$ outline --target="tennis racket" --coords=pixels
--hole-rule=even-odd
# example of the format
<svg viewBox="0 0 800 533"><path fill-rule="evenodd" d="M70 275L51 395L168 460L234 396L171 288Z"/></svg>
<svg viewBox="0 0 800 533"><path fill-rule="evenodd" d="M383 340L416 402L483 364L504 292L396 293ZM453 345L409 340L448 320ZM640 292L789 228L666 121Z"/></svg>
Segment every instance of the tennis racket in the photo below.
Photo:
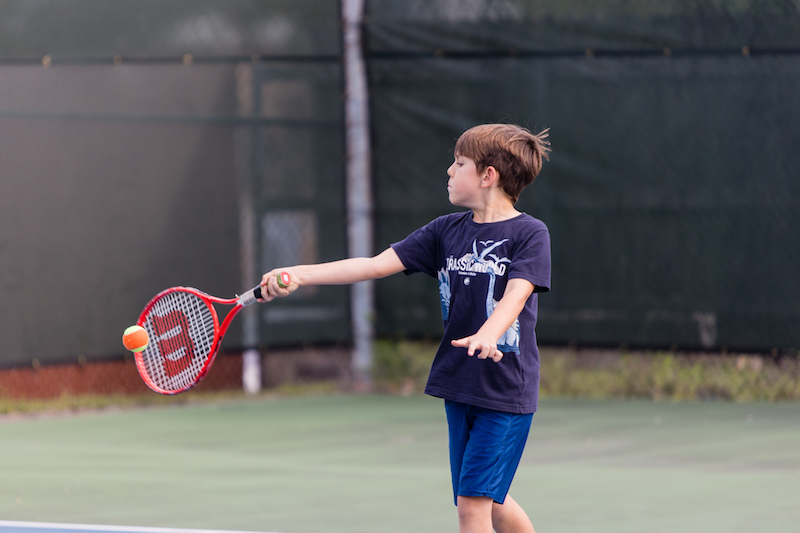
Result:
<svg viewBox="0 0 800 533"><path fill-rule="evenodd" d="M171 395L186 391L194 386L205 376L214 360L222 340L233 319L243 308L262 298L262 288L260 285L235 298L227 299L214 297L196 289L187 287L173 287L160 292L146 305L136 323L147 331L150 341L143 351L134 353L137 368L144 382L157 393ZM234 306L220 324L214 304ZM277 277L280 287L287 287L291 281L288 273L284 272Z"/></svg>

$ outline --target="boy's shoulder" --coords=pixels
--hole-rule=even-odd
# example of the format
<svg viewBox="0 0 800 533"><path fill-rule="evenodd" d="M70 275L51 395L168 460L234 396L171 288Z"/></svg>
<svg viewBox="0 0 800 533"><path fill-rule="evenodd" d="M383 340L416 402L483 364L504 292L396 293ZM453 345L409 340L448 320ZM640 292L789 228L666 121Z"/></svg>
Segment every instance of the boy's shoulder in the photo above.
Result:
<svg viewBox="0 0 800 533"><path fill-rule="evenodd" d="M439 216L431 221L426 226L438 232L446 232L456 227L466 225L471 218L472 213L469 211L461 212L450 213Z"/></svg>
<svg viewBox="0 0 800 533"><path fill-rule="evenodd" d="M520 227L530 228L530 230L535 231L542 230L549 231L545 223L541 220L532 216L532 215L523 212L521 215L511 220L514 222Z"/></svg>
<svg viewBox="0 0 800 533"><path fill-rule="evenodd" d="M524 212L513 218L498 222L490 223L480 223L474 222L471 211L444 214L438 217L419 230L434 238L446 241L479 238L509 239L512 243L529 242L533 240L549 239L549 230L544 222Z"/></svg>
<svg viewBox="0 0 800 533"><path fill-rule="evenodd" d="M544 222L537 218L525 212L520 212L520 214L513 218L509 219L509 222L515 223L526 224L538 225L545 226Z"/></svg>
<svg viewBox="0 0 800 533"><path fill-rule="evenodd" d="M527 213L523 212L513 218L499 222L484 224L473 222L471 211L446 214L438 217L432 221L433 224L445 228L464 225L478 229L487 228L514 228L514 230L526 231L536 231L541 230L548 231L546 224L541 220Z"/></svg>
<svg viewBox="0 0 800 533"><path fill-rule="evenodd" d="M459 211L442 215L433 220L435 221L433 222L448 223L464 221L471 219L472 213L471 211Z"/></svg>

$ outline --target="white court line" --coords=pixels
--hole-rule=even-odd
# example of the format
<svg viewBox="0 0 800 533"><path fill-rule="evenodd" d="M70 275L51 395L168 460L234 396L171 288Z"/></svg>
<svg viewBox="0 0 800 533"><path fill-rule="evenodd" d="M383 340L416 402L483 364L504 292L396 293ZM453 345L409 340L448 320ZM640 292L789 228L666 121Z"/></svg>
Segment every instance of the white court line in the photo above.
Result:
<svg viewBox="0 0 800 533"><path fill-rule="evenodd" d="M177 528L144 527L107 525L55 523L37 522L10 521L0 520L0 529L7 528L44 529L76 531L98 531L113 532L136 533L271 533L269 532L238 531L232 530L191 529Z"/></svg>

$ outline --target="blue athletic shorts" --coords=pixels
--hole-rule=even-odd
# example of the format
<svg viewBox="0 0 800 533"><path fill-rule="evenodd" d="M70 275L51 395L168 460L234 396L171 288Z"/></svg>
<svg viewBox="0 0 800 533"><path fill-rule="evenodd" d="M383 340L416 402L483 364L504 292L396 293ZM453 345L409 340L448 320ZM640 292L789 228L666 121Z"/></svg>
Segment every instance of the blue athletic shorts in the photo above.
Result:
<svg viewBox="0 0 800 533"><path fill-rule="evenodd" d="M457 503L457 496L490 496L495 502L503 504L520 461L530 428L533 414L518 414L501 412L449 400L444 400L449 429L450 460L454 499Z"/></svg>

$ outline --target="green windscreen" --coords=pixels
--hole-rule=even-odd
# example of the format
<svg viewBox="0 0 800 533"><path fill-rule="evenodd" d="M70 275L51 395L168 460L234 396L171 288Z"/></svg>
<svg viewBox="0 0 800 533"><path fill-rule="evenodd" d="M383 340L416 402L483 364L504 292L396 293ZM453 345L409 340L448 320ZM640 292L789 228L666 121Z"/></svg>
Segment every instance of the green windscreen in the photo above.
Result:
<svg viewBox="0 0 800 533"><path fill-rule="evenodd" d="M399 3L370 1L368 53L373 109L379 248L394 242L438 215L451 211L444 188L455 140L467 127L486 122L514 122L536 130L550 128L553 153L536 182L523 194L517 207L547 222L552 236L553 270L552 291L540 297L539 338L541 342L720 349L727 347L760 349L800 347L800 184L796 170L800 164L800 9L798 2L748 2L498 1L470 2L468 7L445 1ZM434 335L441 327L434 280L417 279L390 281L379 287L379 331Z"/></svg>

